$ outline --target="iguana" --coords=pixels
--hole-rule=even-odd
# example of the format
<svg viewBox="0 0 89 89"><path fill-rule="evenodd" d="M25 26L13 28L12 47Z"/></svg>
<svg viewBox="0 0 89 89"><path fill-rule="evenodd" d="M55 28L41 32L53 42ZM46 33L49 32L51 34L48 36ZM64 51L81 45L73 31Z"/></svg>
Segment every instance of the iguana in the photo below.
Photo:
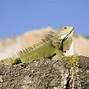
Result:
<svg viewBox="0 0 89 89"><path fill-rule="evenodd" d="M24 63L28 61L33 59L42 57L46 58L50 58L54 56L55 55L57 55L62 58L64 57L64 53L68 50L70 49L72 42L73 29L75 29L71 26L66 26L64 27L59 30L53 31L48 34L42 41L35 45L32 46L34 47L30 47L23 49L24 50L18 52L18 57L13 57L7 58L1 61L1 63L5 64L6 65L11 65L16 64L22 62L20 63Z"/></svg>

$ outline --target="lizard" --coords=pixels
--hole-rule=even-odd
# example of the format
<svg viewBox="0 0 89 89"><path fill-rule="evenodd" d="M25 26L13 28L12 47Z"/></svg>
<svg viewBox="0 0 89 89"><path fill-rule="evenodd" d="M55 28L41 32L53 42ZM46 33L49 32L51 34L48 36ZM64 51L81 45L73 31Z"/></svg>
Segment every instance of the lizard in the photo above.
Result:
<svg viewBox="0 0 89 89"><path fill-rule="evenodd" d="M55 55L57 55L62 58L66 55L63 54L68 50L70 49L72 43L73 37L72 39L74 28L71 26L65 26L63 27L59 30L55 30L49 33L45 38L46 39L42 39L42 41L35 45L32 46L34 47L28 47L22 50L17 53L18 55L18 57L11 57L1 60L1 64L2 63L6 65L12 65L20 63L25 63L31 60L42 57L45 58L50 58L54 56Z"/></svg>

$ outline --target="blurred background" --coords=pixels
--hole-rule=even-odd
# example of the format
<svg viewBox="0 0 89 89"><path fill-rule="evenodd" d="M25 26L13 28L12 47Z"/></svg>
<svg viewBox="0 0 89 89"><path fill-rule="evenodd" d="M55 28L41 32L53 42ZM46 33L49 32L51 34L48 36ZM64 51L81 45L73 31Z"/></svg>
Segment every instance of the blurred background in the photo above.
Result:
<svg viewBox="0 0 89 89"><path fill-rule="evenodd" d="M27 31L33 30L34 29L38 29L46 27L52 27L56 29L58 29L63 26L70 26L70 25L74 27L75 29L75 33L80 34L85 36L89 36L89 0L0 0L0 38L5 38L9 36L12 36L17 34L21 34Z"/></svg>

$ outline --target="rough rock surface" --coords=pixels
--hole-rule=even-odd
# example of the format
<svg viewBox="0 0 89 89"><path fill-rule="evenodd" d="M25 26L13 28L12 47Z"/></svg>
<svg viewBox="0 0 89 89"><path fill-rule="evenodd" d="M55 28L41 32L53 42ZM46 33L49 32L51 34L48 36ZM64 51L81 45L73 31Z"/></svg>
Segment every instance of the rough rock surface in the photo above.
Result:
<svg viewBox="0 0 89 89"><path fill-rule="evenodd" d="M89 58L81 56L79 57L80 61L79 65L71 65L67 64L67 63L66 59L61 59L56 57L55 59L55 57L51 59L47 59L41 58L30 61L27 63L22 64L24 63L22 63L10 66L7 66L0 64L0 89L89 89L89 64L88 66L89 62Z"/></svg>

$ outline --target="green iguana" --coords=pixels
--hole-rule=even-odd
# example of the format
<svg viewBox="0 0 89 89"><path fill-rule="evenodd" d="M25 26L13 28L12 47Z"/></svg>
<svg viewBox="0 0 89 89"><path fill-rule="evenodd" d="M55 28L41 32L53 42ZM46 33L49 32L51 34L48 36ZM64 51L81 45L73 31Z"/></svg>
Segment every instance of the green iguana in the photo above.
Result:
<svg viewBox="0 0 89 89"><path fill-rule="evenodd" d="M37 44L32 47L25 48L24 50L18 52L18 57L13 57L5 59L4 59L0 62L6 65L11 65L19 63L24 63L28 61L33 59L42 57L46 58L50 58L54 56L55 55L57 55L62 58L64 57L64 56L63 52L64 53L68 50L70 49L72 42L73 29L74 28L70 26L66 26L64 27L59 30L51 32L47 35L47 37Z"/></svg>

